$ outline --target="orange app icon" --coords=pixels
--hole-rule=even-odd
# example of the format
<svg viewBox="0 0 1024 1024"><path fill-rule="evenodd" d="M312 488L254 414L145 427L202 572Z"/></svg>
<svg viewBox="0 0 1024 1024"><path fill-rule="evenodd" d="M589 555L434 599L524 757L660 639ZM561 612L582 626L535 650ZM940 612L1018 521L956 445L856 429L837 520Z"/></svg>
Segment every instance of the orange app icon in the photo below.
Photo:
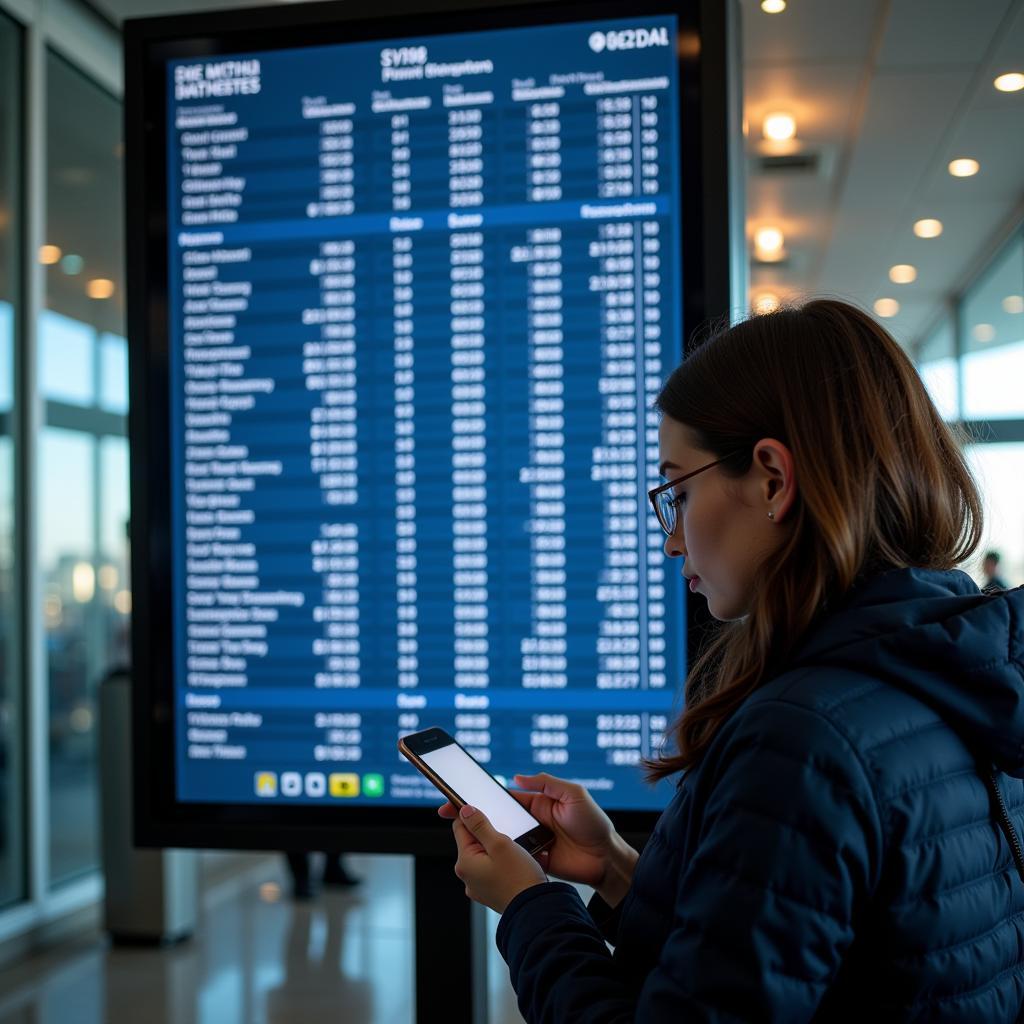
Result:
<svg viewBox="0 0 1024 1024"><path fill-rule="evenodd" d="M332 798L349 798L358 796L360 791L360 782L359 775L355 773L331 773L329 777L329 791Z"/></svg>

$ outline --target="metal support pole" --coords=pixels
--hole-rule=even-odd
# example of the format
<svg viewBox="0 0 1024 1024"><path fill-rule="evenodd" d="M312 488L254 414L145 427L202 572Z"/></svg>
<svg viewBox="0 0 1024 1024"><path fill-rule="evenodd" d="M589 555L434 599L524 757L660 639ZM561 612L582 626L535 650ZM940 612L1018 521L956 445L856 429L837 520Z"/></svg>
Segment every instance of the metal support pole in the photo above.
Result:
<svg viewBox="0 0 1024 1024"><path fill-rule="evenodd" d="M415 962L415 1019L420 1024L445 1021L449 1024L487 1024L487 973L486 910L466 898L463 885L453 873L453 858L418 856L414 860Z"/></svg>

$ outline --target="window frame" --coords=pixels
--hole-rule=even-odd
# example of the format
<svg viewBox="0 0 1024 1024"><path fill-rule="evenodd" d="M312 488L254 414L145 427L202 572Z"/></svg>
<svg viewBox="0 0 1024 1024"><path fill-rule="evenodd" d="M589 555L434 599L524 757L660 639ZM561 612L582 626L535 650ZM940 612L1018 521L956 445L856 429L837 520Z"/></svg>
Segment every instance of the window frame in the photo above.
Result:
<svg viewBox="0 0 1024 1024"><path fill-rule="evenodd" d="M13 660L21 698L21 791L24 804L24 900L0 910L0 941L44 929L49 923L94 904L103 894L103 885L98 869L55 889L50 880L49 778L49 700L42 610L43 588L39 570L38 471L39 435L50 413L60 419L65 410L48 408L38 391L38 319L45 306L45 269L33 256L46 241L46 62L49 49L123 103L122 43L118 29L95 11L73 0L0 0L0 10L20 25L22 31L20 109L22 139L19 196L22 215L15 260L20 269L19 292L15 310L14 413L9 424L14 443L14 514L16 606L29 610L15 623L16 651Z"/></svg>

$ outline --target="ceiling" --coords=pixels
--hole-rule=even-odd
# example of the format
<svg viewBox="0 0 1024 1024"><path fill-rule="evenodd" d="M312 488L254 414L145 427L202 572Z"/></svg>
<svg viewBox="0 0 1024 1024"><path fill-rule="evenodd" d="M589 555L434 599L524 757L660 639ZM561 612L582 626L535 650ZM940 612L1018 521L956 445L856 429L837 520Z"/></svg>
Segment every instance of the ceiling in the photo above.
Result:
<svg viewBox="0 0 1024 1024"><path fill-rule="evenodd" d="M1024 212L1024 92L1000 93L991 85L997 73L1024 69L1024 0L790 0L782 14L766 15L757 0L740 0L748 158L747 201L748 239L761 225L779 226L785 235L785 260L774 264L752 263L751 297L770 291L784 301L825 294L849 298L870 308L881 297L896 298L901 308L887 323L900 341L912 349L920 344L950 295L958 292ZM788 110L797 120L796 153L816 160L817 170L763 170L761 127L766 112ZM248 0L92 0L116 24L129 17L252 5ZM946 169L950 159L966 156L979 160L981 171L972 178L953 178ZM940 237L925 241L912 234L913 222L925 216L940 219L945 227ZM897 286L888 280L890 265L909 262L919 270L916 282Z"/></svg>
<svg viewBox="0 0 1024 1024"><path fill-rule="evenodd" d="M780 265L752 265L751 295L770 289L785 300L823 293L850 298L870 308L879 297L896 298L901 308L888 325L905 345L919 344L951 294L957 293L1024 211L1024 92L1000 93L991 84L998 73L1024 69L1024 0L792 0L782 14L766 15L756 0L742 0L747 154L758 155L764 114L777 110L790 111L796 118L799 151L820 156L818 172L763 172L752 162L748 175L748 237L763 224L782 228L788 259ZM974 177L955 178L946 170L951 159L972 156L982 167ZM937 217L945 227L940 237L924 241L912 233L915 220ZM889 282L888 267L902 262L917 267L917 281L901 285Z"/></svg>

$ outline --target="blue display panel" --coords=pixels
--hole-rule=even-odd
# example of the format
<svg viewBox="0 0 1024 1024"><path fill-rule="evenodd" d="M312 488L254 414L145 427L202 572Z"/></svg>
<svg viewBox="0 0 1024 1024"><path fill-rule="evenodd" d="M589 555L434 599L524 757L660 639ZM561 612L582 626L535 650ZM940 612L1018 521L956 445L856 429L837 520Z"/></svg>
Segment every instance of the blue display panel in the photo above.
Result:
<svg viewBox="0 0 1024 1024"><path fill-rule="evenodd" d="M635 766L661 742L685 668L683 581L667 564L645 491L658 482L656 391L681 354L679 106L675 18L589 22L168 61L169 291L176 787L185 802L408 805L437 800L436 791L397 754L397 737L428 726L444 727L496 775L545 770L585 782L606 807L642 810L660 805Z"/></svg>

